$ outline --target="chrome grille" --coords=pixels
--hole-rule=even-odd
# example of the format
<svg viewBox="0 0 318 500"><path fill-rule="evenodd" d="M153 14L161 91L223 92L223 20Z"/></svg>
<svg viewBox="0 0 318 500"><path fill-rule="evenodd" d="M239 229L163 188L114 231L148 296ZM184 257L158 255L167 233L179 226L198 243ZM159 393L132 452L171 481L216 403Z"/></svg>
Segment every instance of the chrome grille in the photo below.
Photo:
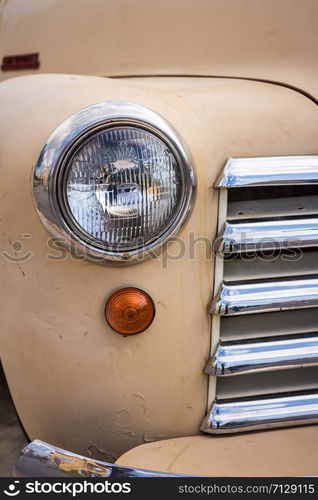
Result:
<svg viewBox="0 0 318 500"><path fill-rule="evenodd" d="M318 156L295 156L290 157L246 158L229 159L215 186L220 190L219 231L215 246L217 250L214 297L210 309L212 316L212 344L211 357L205 369L210 378L210 407L201 429L211 434L318 422Z"/></svg>

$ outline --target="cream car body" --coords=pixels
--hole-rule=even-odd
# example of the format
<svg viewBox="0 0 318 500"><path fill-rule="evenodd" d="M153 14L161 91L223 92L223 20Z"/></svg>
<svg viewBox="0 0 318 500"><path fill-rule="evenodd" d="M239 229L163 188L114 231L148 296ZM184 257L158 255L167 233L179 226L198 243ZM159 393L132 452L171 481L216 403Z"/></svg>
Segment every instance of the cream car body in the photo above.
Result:
<svg viewBox="0 0 318 500"><path fill-rule="evenodd" d="M211 316L208 312L214 285L214 258L207 255L206 241L213 241L217 233L218 194L213 186L228 157L318 154L318 118L316 100L318 96L317 40L318 8L316 0L230 0L190 0L170 2L78 0L72 1L9 0L0 2L1 21L0 57L39 52L40 69L31 71L2 71L0 75L1 211L1 316L0 355L19 416L30 438L38 438L66 449L105 460L112 460L138 445L165 439L198 435L202 420L208 409L208 376L202 372L210 356ZM105 101L128 101L150 108L170 122L187 144L195 163L197 178L197 197L189 220L179 235L184 244L185 254L180 256L181 243L173 242L155 259L120 268L92 264L48 246L49 235L42 225L34 205L32 186L33 168L49 136L68 117L84 108ZM103 307L105 299L115 288L132 284L146 290L154 300L157 317L146 332L132 337L119 336L104 322ZM241 473L230 457L223 456L220 471L211 463L207 475ZM143 458L120 463L156 469L156 464L146 453ZM308 451L308 463L301 472L293 464L287 473L311 473L314 451ZM199 457L195 465L172 467L174 472L198 473ZM171 450L157 468L165 471L174 456ZM246 476L255 460L252 450L246 457ZM189 254L189 233L199 239ZM215 437L200 437L213 449ZM292 440L300 431L285 431ZM311 435L317 439L317 427L311 427ZM151 457L158 452L150 443ZM21 263L18 258L23 255L31 255ZM209 393L213 395L214 388L211 380ZM203 458L206 450L197 453Z"/></svg>

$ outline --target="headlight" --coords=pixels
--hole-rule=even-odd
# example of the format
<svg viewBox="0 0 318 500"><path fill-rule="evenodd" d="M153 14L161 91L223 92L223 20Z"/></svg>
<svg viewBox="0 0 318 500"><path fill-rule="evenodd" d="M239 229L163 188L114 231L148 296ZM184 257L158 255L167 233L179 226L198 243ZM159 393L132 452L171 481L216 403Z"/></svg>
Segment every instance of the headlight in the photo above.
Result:
<svg viewBox="0 0 318 500"><path fill-rule="evenodd" d="M192 163L184 145L174 129L160 116L148 109L131 103L115 102L95 105L78 112L61 124L49 139L41 154L35 170L34 192L38 210L46 227L63 245L68 244L76 254L114 262L127 261L145 257L152 251L158 250L166 241L177 233L189 214L195 190L195 179Z"/></svg>

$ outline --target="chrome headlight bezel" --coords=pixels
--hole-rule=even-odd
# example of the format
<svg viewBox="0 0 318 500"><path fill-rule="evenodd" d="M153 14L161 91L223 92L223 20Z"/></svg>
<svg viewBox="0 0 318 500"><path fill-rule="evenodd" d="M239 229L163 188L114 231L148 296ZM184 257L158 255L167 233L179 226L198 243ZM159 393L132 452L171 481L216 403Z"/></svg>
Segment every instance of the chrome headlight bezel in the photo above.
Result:
<svg viewBox="0 0 318 500"><path fill-rule="evenodd" d="M193 205L196 188L196 178L192 158L185 144L171 124L160 115L145 107L132 103L121 101L113 101L93 105L83 109L71 116L62 123L58 127L49 138L40 155L34 170L33 192L37 209L44 226L60 245L66 248L78 257L83 257L101 263L131 263L142 260L152 255L157 255L163 245L178 234L188 217ZM91 136L110 127L127 126L137 127L153 134L163 141L174 155L182 175L183 188L182 193L182 202L178 211L178 215L166 231L143 246L127 251L112 251L101 245L93 238L84 238L67 213L63 199L65 173L71 157Z"/></svg>

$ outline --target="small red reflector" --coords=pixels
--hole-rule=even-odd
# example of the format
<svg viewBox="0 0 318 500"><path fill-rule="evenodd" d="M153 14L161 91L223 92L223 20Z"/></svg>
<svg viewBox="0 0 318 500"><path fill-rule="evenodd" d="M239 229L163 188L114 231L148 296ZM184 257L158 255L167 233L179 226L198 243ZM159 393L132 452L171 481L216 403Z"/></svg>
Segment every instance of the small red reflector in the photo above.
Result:
<svg viewBox="0 0 318 500"><path fill-rule="evenodd" d="M31 54L17 55L3 57L1 68L2 71L14 71L32 69L38 69L40 66L39 53L35 53Z"/></svg>

